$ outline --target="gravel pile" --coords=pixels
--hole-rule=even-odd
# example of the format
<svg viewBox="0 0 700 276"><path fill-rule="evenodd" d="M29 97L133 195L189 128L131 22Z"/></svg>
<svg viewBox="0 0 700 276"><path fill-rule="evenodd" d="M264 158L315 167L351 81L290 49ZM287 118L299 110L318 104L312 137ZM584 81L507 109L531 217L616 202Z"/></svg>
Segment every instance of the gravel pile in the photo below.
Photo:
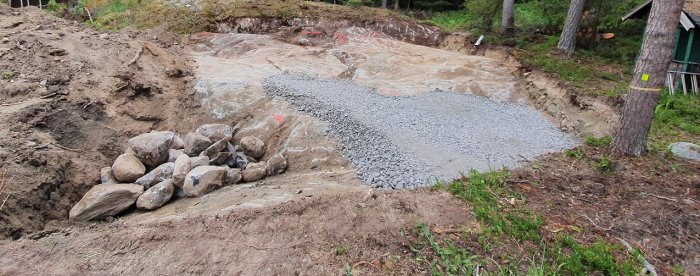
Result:
<svg viewBox="0 0 700 276"><path fill-rule="evenodd" d="M545 153L565 150L575 146L575 140L555 127L539 112L524 104L496 103L478 96L437 91L416 96L392 97L380 95L375 88L362 87L347 81L331 79L317 79L295 74L280 74L263 80L263 86L269 95L282 97L299 110L321 119L329 124L327 132L335 137L345 146L344 154L357 169L362 179L373 186L385 188L410 188L424 186L437 180L450 180L472 169L483 171L515 166L525 158L529 159Z"/></svg>

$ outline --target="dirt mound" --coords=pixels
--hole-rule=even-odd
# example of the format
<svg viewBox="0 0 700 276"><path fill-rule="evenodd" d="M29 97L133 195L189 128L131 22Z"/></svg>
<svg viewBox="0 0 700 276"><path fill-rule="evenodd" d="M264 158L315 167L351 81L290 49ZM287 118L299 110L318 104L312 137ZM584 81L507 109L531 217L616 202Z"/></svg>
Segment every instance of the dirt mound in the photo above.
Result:
<svg viewBox="0 0 700 276"><path fill-rule="evenodd" d="M263 275L342 275L345 265L355 266L353 272L362 275L384 275L389 272L398 275L420 275L428 272L414 262L408 237L418 221L434 225L478 230L465 204L447 193L435 193L423 190L411 191L405 190L397 192L367 192L320 196L303 192L293 201L278 206L255 210L243 210L225 215L199 217L182 220L133 224L117 222L90 227L52 228L4 246L3 251L12 253L0 259L0 273L11 275L33 274L37 272L26 268L37 267L44 275L107 274L144 274Z"/></svg>
<svg viewBox="0 0 700 276"><path fill-rule="evenodd" d="M67 210L94 184L99 182L99 168L106 166L122 151L128 136L154 129L180 130L194 128L199 122L189 119L191 115L201 112L186 93L181 93L192 86L187 61L182 53L179 38L164 31L103 33L88 29L81 25L51 16L35 8L15 10L0 4L0 74L0 105L0 172L6 172L13 179L2 197L10 196L0 212L0 237L18 238L29 232L41 230L47 221L67 219Z"/></svg>

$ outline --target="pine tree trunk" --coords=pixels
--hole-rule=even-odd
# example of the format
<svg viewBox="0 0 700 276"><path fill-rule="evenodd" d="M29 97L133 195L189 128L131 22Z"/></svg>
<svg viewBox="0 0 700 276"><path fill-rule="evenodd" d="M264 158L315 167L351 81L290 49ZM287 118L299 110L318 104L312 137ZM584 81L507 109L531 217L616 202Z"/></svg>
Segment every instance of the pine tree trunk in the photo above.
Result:
<svg viewBox="0 0 700 276"><path fill-rule="evenodd" d="M629 92L624 105L622 115L613 144L613 152L617 155L628 155L639 156L646 153L647 140L654 114L655 108L666 80L666 75L672 59L676 29L683 5L684 0L654 0L652 6L648 20L644 39L639 58L635 67L634 76L630 84Z"/></svg>
<svg viewBox="0 0 700 276"><path fill-rule="evenodd" d="M387 9L388 5L388 0L382 0L382 7L383 9Z"/></svg>
<svg viewBox="0 0 700 276"><path fill-rule="evenodd" d="M576 35L578 31L584 7L585 0L571 0L567 16L565 23L564 28L560 37L557 48L561 50L569 56L574 52L576 45Z"/></svg>
<svg viewBox="0 0 700 276"><path fill-rule="evenodd" d="M400 2L399 0L395 0L395 4L394 9L398 11L399 9L400 11Z"/></svg>
<svg viewBox="0 0 700 276"><path fill-rule="evenodd" d="M511 35L515 33L514 18L514 0L504 0L503 3L502 21L501 28L501 33L505 35Z"/></svg>

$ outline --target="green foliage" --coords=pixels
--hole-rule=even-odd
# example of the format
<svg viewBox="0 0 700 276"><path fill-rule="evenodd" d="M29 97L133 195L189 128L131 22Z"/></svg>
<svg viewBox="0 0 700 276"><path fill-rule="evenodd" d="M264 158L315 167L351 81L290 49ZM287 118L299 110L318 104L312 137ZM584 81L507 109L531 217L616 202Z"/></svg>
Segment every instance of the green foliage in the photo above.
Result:
<svg viewBox="0 0 700 276"><path fill-rule="evenodd" d="M637 275L638 270L636 260L636 256L629 256L623 261L617 261L613 253L626 254L625 249L619 244L611 244L599 241L589 246L583 246L579 244L571 237L567 236L562 239L560 243L563 248L569 250L571 254L561 254L558 261L560 268L559 273L563 275L589 275L593 274L612 275ZM640 254L636 251L635 255Z"/></svg>
<svg viewBox="0 0 700 276"><path fill-rule="evenodd" d="M465 8L467 12L474 20L472 27L474 34L487 33L493 30L495 26L495 23L499 22L501 8L502 6L502 1L484 0L465 0Z"/></svg>
<svg viewBox="0 0 700 276"><path fill-rule="evenodd" d="M579 159L583 158L584 155L583 152L582 152L578 150L568 150L564 152L566 157Z"/></svg>
<svg viewBox="0 0 700 276"><path fill-rule="evenodd" d="M508 175L508 170L504 170L486 173L480 173L474 170L470 173L469 178L466 182L458 181L453 182L449 188L450 192L456 196L468 202L472 205L473 211L477 219L484 223L485 227L485 232L488 234L507 235L519 240L539 240L539 231L542 224L541 217L531 214L526 210L511 209L507 210L499 206L499 197L506 194L503 185L503 181Z"/></svg>
<svg viewBox="0 0 700 276"><path fill-rule="evenodd" d="M613 167L613 163L612 159L608 156L604 156L596 163L596 167L602 172L604 173L608 173L612 172Z"/></svg>
<svg viewBox="0 0 700 276"><path fill-rule="evenodd" d="M57 3L56 0L49 0L49 1L45 7L48 12L54 15L59 15L63 13L66 8L66 4L62 3Z"/></svg>
<svg viewBox="0 0 700 276"><path fill-rule="evenodd" d="M371 5L373 4L373 2L368 0L347 0L346 3L348 6L357 7Z"/></svg>
<svg viewBox="0 0 700 276"><path fill-rule="evenodd" d="M673 95L668 95L668 93L664 93L661 97L655 111L654 131L664 131L671 133L675 130L679 130L700 136L700 98L695 96Z"/></svg>
<svg viewBox="0 0 700 276"><path fill-rule="evenodd" d="M13 78L17 75L15 72L11 71L4 71L6 72L2 72L2 74L0 74L3 80L9 80Z"/></svg>
<svg viewBox="0 0 700 276"><path fill-rule="evenodd" d="M418 235L421 239L425 241L436 258L430 261L428 257L422 255L421 253L426 244L417 244L409 247L416 256L416 260L430 263L430 270L432 275L472 275L475 267L478 263L475 262L477 257L469 253L465 250L461 248L457 248L451 240L444 240L441 242L447 246L442 247L430 229L423 223L419 223L414 230L414 234Z"/></svg>
<svg viewBox="0 0 700 276"><path fill-rule="evenodd" d="M337 245L335 249L335 254L338 256L342 256L347 255L348 251L348 249L345 245L341 244L339 245Z"/></svg>
<svg viewBox="0 0 700 276"><path fill-rule="evenodd" d="M516 4L514 9L515 13L515 19L516 27L522 32L530 32L538 30L545 33L558 33L564 22L567 9L568 2L564 1L550 0L546 0L542 1L528 1L521 4Z"/></svg>
<svg viewBox="0 0 700 276"><path fill-rule="evenodd" d="M468 29L474 24L474 20L472 16L464 11L451 11L447 12L443 12L434 14L433 17L423 22L434 25L440 27L443 31L448 32L454 32L463 31Z"/></svg>
<svg viewBox="0 0 700 276"><path fill-rule="evenodd" d="M342 275L347 276L352 276L354 275L352 266L349 263L345 265L344 274Z"/></svg>
<svg viewBox="0 0 700 276"><path fill-rule="evenodd" d="M611 143L613 138L610 136L606 136L598 138L594 136L587 136L585 139L586 144L587 144L594 147L606 147L610 145Z"/></svg>

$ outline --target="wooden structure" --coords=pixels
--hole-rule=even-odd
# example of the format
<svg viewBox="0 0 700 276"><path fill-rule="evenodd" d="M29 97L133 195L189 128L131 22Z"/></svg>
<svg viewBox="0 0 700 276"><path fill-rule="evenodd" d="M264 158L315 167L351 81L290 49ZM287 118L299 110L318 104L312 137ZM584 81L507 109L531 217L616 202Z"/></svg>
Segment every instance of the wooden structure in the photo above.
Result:
<svg viewBox="0 0 700 276"><path fill-rule="evenodd" d="M700 28L700 0L686 0L683 10L679 19L679 24L677 28L673 56L673 62L669 70L667 83L671 94L675 93L676 88L682 89L685 95L689 91L697 94L700 90L700 34L698 28ZM646 19L651 9L652 0L647 0L636 7L623 17L622 20L633 19Z"/></svg>

